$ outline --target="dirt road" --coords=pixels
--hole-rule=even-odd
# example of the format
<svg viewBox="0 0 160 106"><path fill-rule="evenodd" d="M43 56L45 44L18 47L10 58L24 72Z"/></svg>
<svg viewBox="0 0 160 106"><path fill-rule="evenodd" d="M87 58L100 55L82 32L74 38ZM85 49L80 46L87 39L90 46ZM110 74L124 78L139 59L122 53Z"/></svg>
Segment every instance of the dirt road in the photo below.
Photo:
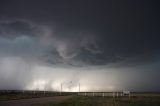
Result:
<svg viewBox="0 0 160 106"><path fill-rule="evenodd" d="M50 102L59 102L64 100L67 99L71 98L73 96L56 96L54 97L50 97L38 98L26 99L16 100L4 101L0 101L0 106L33 106L35 104L40 104Z"/></svg>

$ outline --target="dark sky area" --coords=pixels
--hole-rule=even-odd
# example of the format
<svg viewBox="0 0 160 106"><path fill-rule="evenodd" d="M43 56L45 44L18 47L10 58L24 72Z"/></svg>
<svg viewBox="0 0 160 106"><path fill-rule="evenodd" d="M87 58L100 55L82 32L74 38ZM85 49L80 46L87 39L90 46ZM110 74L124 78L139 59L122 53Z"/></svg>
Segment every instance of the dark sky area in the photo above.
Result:
<svg viewBox="0 0 160 106"><path fill-rule="evenodd" d="M159 79L160 71L160 8L158 0L1 0L0 3L0 89L18 89L55 90L60 91L60 84L63 83L65 91L77 91L77 84L81 83L81 91L113 91L120 90L143 91L160 91Z"/></svg>

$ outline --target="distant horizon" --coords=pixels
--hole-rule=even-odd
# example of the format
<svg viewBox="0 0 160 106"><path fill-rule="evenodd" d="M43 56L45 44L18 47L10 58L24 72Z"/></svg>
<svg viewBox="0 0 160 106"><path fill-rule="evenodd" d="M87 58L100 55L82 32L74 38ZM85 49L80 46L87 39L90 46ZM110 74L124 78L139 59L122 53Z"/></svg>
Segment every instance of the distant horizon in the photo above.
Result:
<svg viewBox="0 0 160 106"><path fill-rule="evenodd" d="M5 91L9 91L13 92L15 91L24 92L22 91L26 92L24 91L28 92L26 91L35 92L33 91L39 92L43 92L45 91L43 90L0 90L0 92ZM128 91L130 90L122 90L120 91L79 91L82 93L88 92L92 93L93 92L98 92L96 93L101 92L109 92L107 93L112 92L119 92ZM160 91L130 91L132 93L160 93ZM55 92L59 93L62 91L60 91L46 90L45 92ZM63 91L61 92L65 92L68 93L66 92L71 93L78 93L78 91Z"/></svg>

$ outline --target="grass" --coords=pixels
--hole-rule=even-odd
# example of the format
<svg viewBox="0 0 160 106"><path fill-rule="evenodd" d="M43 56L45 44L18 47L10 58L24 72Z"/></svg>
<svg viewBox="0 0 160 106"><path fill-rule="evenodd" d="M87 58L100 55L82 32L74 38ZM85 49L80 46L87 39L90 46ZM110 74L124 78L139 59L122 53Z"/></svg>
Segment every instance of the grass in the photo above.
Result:
<svg viewBox="0 0 160 106"><path fill-rule="evenodd" d="M149 93L143 92L145 93L140 92L142 93L132 93L131 96L132 96L130 100L128 97L121 97L113 99L112 97L102 97L80 96L73 96L73 98L59 102L50 103L40 104L34 104L34 106L160 106L160 93ZM5 93L1 92L0 95L0 102L5 100L22 99L32 98L39 97L44 97L44 95L43 92L38 92L35 94L32 93L34 92L29 92L21 93L23 92L14 93L16 92ZM48 92L45 96L58 96L59 94L60 93L56 93ZM76 95L73 93L74 94L65 93L67 94L62 94L65 95Z"/></svg>
<svg viewBox="0 0 160 106"><path fill-rule="evenodd" d="M74 96L73 98L57 103L53 103L39 104L35 106L160 106L160 97L155 96L153 97L141 97L143 96L139 97L134 97L130 99L126 97L116 98L114 99L110 97L103 97L105 98L99 97L90 97L78 96Z"/></svg>
<svg viewBox="0 0 160 106"><path fill-rule="evenodd" d="M26 91L25 93L18 91L20 92L0 92L0 101L16 100L21 99L29 99L33 98L48 97L55 96L59 96L60 93L58 92L46 92L44 96L44 92L40 91L38 92L37 90L35 94L34 95L33 91ZM72 95L72 93L62 93L62 96L68 95Z"/></svg>

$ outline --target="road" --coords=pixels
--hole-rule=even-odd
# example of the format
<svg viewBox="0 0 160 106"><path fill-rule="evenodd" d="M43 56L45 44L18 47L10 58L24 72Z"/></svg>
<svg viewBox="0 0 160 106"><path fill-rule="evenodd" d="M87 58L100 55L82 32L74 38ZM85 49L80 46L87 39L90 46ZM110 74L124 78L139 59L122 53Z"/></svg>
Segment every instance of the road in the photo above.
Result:
<svg viewBox="0 0 160 106"><path fill-rule="evenodd" d="M73 96L56 96L54 97L50 97L38 98L26 99L16 100L4 101L0 101L0 106L33 106L35 104L41 104L49 102L51 102L49 103L53 102L51 103L58 102L71 98Z"/></svg>

